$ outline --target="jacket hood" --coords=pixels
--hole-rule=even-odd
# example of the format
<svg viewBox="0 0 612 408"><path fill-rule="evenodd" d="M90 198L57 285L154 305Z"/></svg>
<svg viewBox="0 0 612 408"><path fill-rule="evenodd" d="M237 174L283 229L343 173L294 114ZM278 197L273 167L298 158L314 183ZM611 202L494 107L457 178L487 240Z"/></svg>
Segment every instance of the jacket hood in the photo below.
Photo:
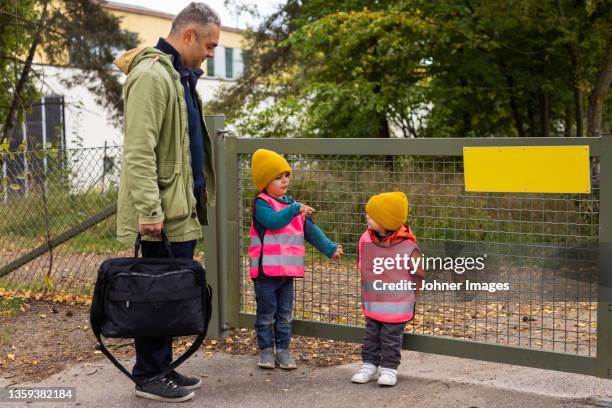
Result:
<svg viewBox="0 0 612 408"><path fill-rule="evenodd" d="M163 60L166 58L170 58L170 65L171 63L171 57L155 48L144 46L143 46L129 50L114 60L114 64L125 74L127 74L140 62L145 59Z"/></svg>
<svg viewBox="0 0 612 408"><path fill-rule="evenodd" d="M393 244L399 242L406 240L416 243L416 237L410 228L407 224L402 224L399 230L390 235L386 236L381 240L374 231L369 230L370 236L373 242L381 242Z"/></svg>

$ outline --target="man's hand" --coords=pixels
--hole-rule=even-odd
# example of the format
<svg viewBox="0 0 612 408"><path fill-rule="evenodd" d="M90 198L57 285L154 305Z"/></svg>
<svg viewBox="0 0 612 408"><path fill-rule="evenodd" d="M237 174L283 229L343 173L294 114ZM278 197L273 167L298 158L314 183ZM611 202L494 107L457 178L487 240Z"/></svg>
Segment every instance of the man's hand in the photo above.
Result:
<svg viewBox="0 0 612 408"><path fill-rule="evenodd" d="M332 255L331 259L334 260L339 260L343 254L343 249L341 244L338 244L337 248L334 254Z"/></svg>
<svg viewBox="0 0 612 408"><path fill-rule="evenodd" d="M148 235L157 237L161 235L161 232L164 226L163 222L159 222L161 223L147 224L140 224L139 227L139 233L142 235Z"/></svg>
<svg viewBox="0 0 612 408"><path fill-rule="evenodd" d="M301 214L307 217L311 217L315 210L311 207L303 204L300 207L299 214Z"/></svg>

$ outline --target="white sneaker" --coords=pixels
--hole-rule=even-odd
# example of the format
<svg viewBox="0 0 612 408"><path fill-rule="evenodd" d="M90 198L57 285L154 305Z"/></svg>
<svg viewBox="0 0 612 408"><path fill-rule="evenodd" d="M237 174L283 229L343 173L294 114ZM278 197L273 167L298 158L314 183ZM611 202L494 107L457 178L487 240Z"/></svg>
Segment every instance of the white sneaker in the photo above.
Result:
<svg viewBox="0 0 612 408"><path fill-rule="evenodd" d="M381 368L378 380L378 385L390 386L394 386L397 382L397 370L395 369L385 368Z"/></svg>
<svg viewBox="0 0 612 408"><path fill-rule="evenodd" d="M378 377L378 367L372 364L368 363L363 363L361 367L354 373L351 379L352 382L362 384L366 383Z"/></svg>

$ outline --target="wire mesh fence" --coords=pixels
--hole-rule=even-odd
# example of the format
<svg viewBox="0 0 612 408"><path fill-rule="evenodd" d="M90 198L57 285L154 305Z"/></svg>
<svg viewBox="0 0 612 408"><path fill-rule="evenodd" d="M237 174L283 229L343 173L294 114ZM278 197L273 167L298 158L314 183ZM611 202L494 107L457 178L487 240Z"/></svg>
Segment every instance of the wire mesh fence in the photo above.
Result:
<svg viewBox="0 0 612 408"><path fill-rule="evenodd" d="M427 281L463 283L464 291L437 290L423 291L417 300L416 317L405 329L410 332L511 345L526 348L565 352L586 356L595 356L597 339L597 250L599 219L599 181L597 171L593 172L593 186L591 195L550 194L465 193L462 157L398 156L352 156L286 155L293 169L288 195L315 208L314 221L333 241L343 243L345 256L338 262L329 261L312 247L307 248L305 279L296 279L294 314L296 319L345 325L363 326L356 247L359 237L366 230L365 205L371 195L385 191L404 191L410 199L409 225L416 235L423 257L433 261L427 268ZM247 251L252 202L256 194L250 177L250 154L241 154L238 161L241 241L241 313L254 313L256 305L252 282L249 277ZM485 268L459 274L445 266L446 260L482 256ZM509 290L492 289L490 283L508 283ZM592 166L596 170L599 163L593 157Z"/></svg>
<svg viewBox="0 0 612 408"><path fill-rule="evenodd" d="M78 293L90 293L99 264L105 259L122 253L126 248L116 240L116 219L112 209L116 203L119 180L119 167L121 156L121 147L113 147L11 152L2 154L0 167L2 182L0 192L0 267L4 268L29 256L36 248L45 253L0 278L0 287L11 289L32 290L52 289ZM73 238L53 247L52 240L60 235L85 223L105 210L111 215L79 233Z"/></svg>
<svg viewBox="0 0 612 408"><path fill-rule="evenodd" d="M410 198L409 224L416 235L423 256L442 260L427 267L427 279L431 281L480 284L480 289L458 291L423 291L417 302L416 317L407 328L409 332L572 353L584 356L596 356L597 312L599 204L599 175L593 171L592 193L588 195L540 194L465 193L463 181L463 162L460 156L332 156L298 154L286 156L293 169L289 195L317 209L313 220L331 239L344 245L345 257L339 262L331 262L311 247L307 250L306 277L296 281L294 315L297 319L348 326L362 326L364 322L360 310L360 277L357 270L356 243L366 227L364 209L369 196L382 191L403 190ZM0 288L51 289L88 294L91 290L98 266L104 259L129 254L131 250L116 240L116 218L111 215L46 252L50 241L112 207L117 200L121 147L6 153L1 156L0 215L0 272L38 248L46 253L0 277ZM252 201L256 194L251 182L249 154L238 155L240 233L240 310L244 313L255 313L255 297L249 276L247 251ZM443 260L483 256L485 269L459 274L446 268ZM483 290L483 285L492 282L508 282L510 290ZM203 247L200 241L196 258L203 258ZM220 234L225 223L222 219L217 221ZM598 162L593 157L593 169L598 169Z"/></svg>

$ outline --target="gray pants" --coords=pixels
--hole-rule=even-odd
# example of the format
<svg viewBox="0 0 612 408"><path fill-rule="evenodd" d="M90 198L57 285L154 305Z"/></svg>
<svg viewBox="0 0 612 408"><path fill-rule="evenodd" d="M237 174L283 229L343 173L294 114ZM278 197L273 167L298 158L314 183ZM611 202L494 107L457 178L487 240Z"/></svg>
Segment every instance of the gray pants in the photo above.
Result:
<svg viewBox="0 0 612 408"><path fill-rule="evenodd" d="M385 323L368 318L366 318L366 331L362 348L362 359L364 363L369 363L386 368L397 369L401 360L401 349L404 330L406 326L406 322L402 323Z"/></svg>

